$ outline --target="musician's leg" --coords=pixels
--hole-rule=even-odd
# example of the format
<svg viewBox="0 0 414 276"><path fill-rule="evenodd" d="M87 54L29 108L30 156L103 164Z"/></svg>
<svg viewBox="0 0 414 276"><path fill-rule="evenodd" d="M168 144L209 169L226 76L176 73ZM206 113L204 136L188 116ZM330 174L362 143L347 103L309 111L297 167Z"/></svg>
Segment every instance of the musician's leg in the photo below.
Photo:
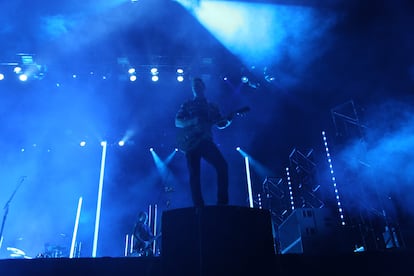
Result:
<svg viewBox="0 0 414 276"><path fill-rule="evenodd" d="M205 145L203 153L203 157L215 168L217 175L217 205L227 205L229 200L228 197L228 166L227 162L217 147L213 142L210 142Z"/></svg>
<svg viewBox="0 0 414 276"><path fill-rule="evenodd" d="M189 172L189 181L191 192L193 203L195 207L202 207L204 206L204 202L201 191L200 174L200 162L201 156L199 152L195 150L191 151L186 154L187 164Z"/></svg>

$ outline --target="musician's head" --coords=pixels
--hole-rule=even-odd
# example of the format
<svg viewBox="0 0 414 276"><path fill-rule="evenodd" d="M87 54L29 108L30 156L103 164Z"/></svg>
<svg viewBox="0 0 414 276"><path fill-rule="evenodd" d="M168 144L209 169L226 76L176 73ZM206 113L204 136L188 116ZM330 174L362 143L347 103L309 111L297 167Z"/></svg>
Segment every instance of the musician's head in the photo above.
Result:
<svg viewBox="0 0 414 276"><path fill-rule="evenodd" d="M194 97L200 96L204 96L205 85L203 80L201 78L197 77L196 77L192 79L192 89Z"/></svg>
<svg viewBox="0 0 414 276"><path fill-rule="evenodd" d="M142 211L138 214L138 222L146 224L144 223L147 223L148 219L148 214L146 212Z"/></svg>

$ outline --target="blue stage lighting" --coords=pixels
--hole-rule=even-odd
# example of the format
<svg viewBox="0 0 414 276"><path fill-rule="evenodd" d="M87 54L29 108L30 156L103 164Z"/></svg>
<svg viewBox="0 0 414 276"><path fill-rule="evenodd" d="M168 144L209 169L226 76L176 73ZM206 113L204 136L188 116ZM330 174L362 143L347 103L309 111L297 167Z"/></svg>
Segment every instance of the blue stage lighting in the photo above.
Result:
<svg viewBox="0 0 414 276"><path fill-rule="evenodd" d="M22 72L22 68L18 66L16 66L13 71L15 72L13 73L20 74Z"/></svg>
<svg viewBox="0 0 414 276"><path fill-rule="evenodd" d="M338 210L341 222L342 225L346 225L343 212L342 205L340 198L336 180L334 173L331 156L329 150L327 139L325 131L322 131L322 136L325 148L326 155L330 170L332 184L334 188L335 198L336 198Z"/></svg>
<svg viewBox="0 0 414 276"><path fill-rule="evenodd" d="M22 81L23 81L23 82L28 80L28 76L26 74L22 74L20 75L19 76L19 80Z"/></svg>

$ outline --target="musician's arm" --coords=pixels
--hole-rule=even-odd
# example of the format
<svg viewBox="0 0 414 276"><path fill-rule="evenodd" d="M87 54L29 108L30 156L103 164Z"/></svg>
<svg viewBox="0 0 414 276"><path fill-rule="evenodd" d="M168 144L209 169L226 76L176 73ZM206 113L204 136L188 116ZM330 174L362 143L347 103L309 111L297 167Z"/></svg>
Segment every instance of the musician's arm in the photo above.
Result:
<svg viewBox="0 0 414 276"><path fill-rule="evenodd" d="M215 119L214 117L213 121L217 122L214 124L218 127L216 128L222 129L226 128L230 125L232 121L232 117L231 116L223 117L217 105L215 104L211 104L210 109L211 107L210 114L214 114Z"/></svg>

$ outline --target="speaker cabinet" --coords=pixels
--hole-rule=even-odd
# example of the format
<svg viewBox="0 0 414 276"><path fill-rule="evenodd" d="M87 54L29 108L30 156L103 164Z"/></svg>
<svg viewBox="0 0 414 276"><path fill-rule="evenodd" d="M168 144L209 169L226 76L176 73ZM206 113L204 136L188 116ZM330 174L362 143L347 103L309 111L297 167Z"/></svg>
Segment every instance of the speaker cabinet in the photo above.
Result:
<svg viewBox="0 0 414 276"><path fill-rule="evenodd" d="M352 252L352 246L350 243L346 228L340 226L337 217L336 219L330 210L323 208L302 208L294 210L290 216L278 227L278 232L280 251L281 254L293 253L318 254L322 254L334 252Z"/></svg>
<svg viewBox="0 0 414 276"><path fill-rule="evenodd" d="M162 214L162 249L161 253L165 270L172 275L178 274L195 275L221 275L221 273L240 273L255 269L262 269L275 254L270 213L266 210L234 206L207 206L202 208L185 208L166 211Z"/></svg>

